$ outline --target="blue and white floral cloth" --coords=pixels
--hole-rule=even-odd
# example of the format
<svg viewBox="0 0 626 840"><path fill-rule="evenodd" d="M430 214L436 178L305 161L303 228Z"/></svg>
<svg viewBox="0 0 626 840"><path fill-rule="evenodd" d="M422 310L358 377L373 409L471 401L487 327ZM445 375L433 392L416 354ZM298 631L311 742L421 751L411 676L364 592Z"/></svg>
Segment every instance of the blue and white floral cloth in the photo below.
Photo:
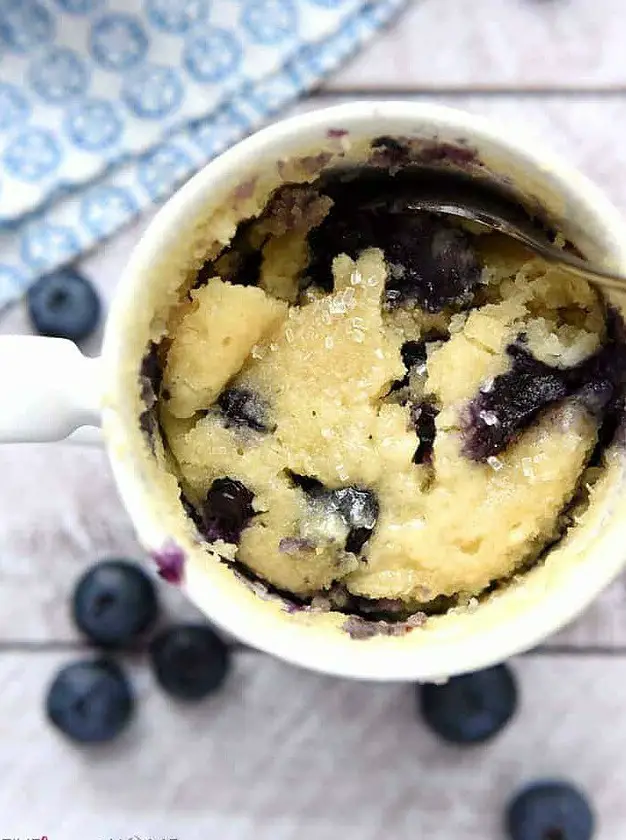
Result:
<svg viewBox="0 0 626 840"><path fill-rule="evenodd" d="M70 261L124 225L148 205L162 201L197 168L263 122L338 65L402 7L406 0L129 0L0 0L0 307L17 298L36 277Z"/></svg>

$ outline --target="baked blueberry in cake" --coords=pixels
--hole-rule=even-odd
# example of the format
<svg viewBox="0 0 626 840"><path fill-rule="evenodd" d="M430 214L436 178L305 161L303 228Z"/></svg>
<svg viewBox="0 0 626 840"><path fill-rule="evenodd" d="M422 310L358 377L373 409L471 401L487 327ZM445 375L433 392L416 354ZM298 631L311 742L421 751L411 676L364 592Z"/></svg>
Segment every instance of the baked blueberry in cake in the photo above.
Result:
<svg viewBox="0 0 626 840"><path fill-rule="evenodd" d="M621 319L586 281L547 264L499 234L411 209L412 181L404 150L379 137L376 167L329 171L304 183L287 183L275 190L259 213L242 221L229 245L203 262L173 311L160 343L149 347L142 372L152 433L156 424L199 536L236 569L306 606L312 604L391 621L438 612L480 596L535 562L568 526L564 513L592 478L622 416L626 360ZM380 162L381 149L394 161L387 170Z"/></svg>

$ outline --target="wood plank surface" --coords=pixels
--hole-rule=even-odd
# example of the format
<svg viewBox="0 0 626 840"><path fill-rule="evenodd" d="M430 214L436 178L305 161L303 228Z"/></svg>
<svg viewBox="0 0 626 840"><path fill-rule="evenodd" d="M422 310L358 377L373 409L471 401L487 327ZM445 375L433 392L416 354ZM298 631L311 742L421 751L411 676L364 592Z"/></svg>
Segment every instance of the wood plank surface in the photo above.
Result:
<svg viewBox="0 0 626 840"><path fill-rule="evenodd" d="M382 34L364 49L326 84L326 90L401 90L453 88L462 89L490 88L577 89L622 88L626 83L626 63L623 46L626 35L626 17L622 0L457 0L409 0L406 11Z"/></svg>
<svg viewBox="0 0 626 840"><path fill-rule="evenodd" d="M188 707L168 701L155 687L144 662L134 661L129 669L138 695L136 719L119 743L98 749L80 749L67 743L43 720L43 693L52 675L69 656L49 653L25 655L0 654L0 776L0 837L48 837L52 840L104 840L108 838L177 838L181 840L337 840L420 837L435 840L502 840L501 811L513 789L536 777L566 777L592 793L600 820L595 840L622 840L626 823L626 803L622 794L626 779L626 661L599 657L524 657L513 663L520 687L521 705L515 719L491 745L464 750L443 745L416 719L414 690L411 686L361 684L304 673L264 657L242 654L225 691L204 704Z"/></svg>
<svg viewBox="0 0 626 840"><path fill-rule="evenodd" d="M0 534L0 644L11 641L51 643L77 639L69 614L69 600L72 589L80 574L97 559L112 556L143 558L143 553L138 547L131 524L118 498L104 452L90 447L64 445L0 447L0 508L3 512ZM180 617L196 616L197 612L175 587L163 584L159 587L166 611Z"/></svg>

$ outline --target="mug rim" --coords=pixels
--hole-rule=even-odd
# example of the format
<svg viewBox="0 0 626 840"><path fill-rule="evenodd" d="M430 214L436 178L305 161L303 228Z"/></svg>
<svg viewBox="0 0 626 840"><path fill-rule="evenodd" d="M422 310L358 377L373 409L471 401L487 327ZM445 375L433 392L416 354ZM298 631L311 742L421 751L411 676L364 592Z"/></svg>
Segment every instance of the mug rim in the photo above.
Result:
<svg viewBox="0 0 626 840"><path fill-rule="evenodd" d="M133 303L133 285L184 222L195 216L205 201L208 190L224 191L224 183L232 185L241 177L237 173L258 156L272 150L278 158L292 145L306 146L306 137L338 124L354 131L377 120L381 127L370 135L384 134L384 122L405 123L426 123L434 129L453 129L469 141L493 144L510 158L537 175L548 172L563 193L572 196L578 211L584 211L604 228L611 257L626 269L626 224L618 210L597 186L558 156L517 132L514 137L485 117L431 103L398 100L390 101L369 100L345 103L287 118L255 133L211 161L175 193L159 211L134 249L115 293L105 331L103 346L103 374L106 392L113 395L111 402L116 404L120 363L122 316ZM383 638L329 644L283 625L279 632L270 625L260 625L256 618L223 607L192 570L184 584L185 594L212 620L244 642L291 663L333 675L385 680L394 679L409 680L434 679L483 667L530 648L580 613L619 572L626 561L626 552L607 561L592 582L576 574L570 575L569 584L502 623L487 645L484 633L458 640L444 649L424 643L422 647L390 647ZM126 437L123 421L113 412L105 422L107 449L118 489L141 541L149 550L159 548L166 536L151 513L149 503L130 464L121 455Z"/></svg>

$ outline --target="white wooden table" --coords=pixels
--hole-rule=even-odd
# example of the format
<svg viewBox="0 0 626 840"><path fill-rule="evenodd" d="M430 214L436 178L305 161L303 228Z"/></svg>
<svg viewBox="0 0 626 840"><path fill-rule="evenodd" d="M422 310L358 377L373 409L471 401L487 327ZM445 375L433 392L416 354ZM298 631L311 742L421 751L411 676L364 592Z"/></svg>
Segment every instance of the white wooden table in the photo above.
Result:
<svg viewBox="0 0 626 840"><path fill-rule="evenodd" d="M58 666L80 654L82 646L68 618L68 597L77 574L100 556L140 554L101 452L62 446L0 448L0 838L47 836L51 840L103 840L110 838L177 838L181 840L372 840L410 837L443 840L500 840L502 804L517 785L536 776L565 775L588 790L599 813L599 840L624 840L626 827L626 576L620 580L576 623L536 651L514 662L522 690L521 710L516 720L492 746L465 751L443 746L416 721L412 687L350 683L303 673L251 652L240 655L226 691L207 704L183 709L160 695L141 656L127 662L139 696L136 721L119 743L101 749L78 751L51 731L42 714L45 687ZM532 133L572 160L600 184L626 213L626 6L618 0L414 0L407 12L366 50L298 108L314 108L346 98L407 96L464 107ZM108 298L128 253L151 214L84 260L84 268ZM179 619L195 611L164 585L161 591L169 613ZM1 320L0 331L27 330L19 306Z"/></svg>

